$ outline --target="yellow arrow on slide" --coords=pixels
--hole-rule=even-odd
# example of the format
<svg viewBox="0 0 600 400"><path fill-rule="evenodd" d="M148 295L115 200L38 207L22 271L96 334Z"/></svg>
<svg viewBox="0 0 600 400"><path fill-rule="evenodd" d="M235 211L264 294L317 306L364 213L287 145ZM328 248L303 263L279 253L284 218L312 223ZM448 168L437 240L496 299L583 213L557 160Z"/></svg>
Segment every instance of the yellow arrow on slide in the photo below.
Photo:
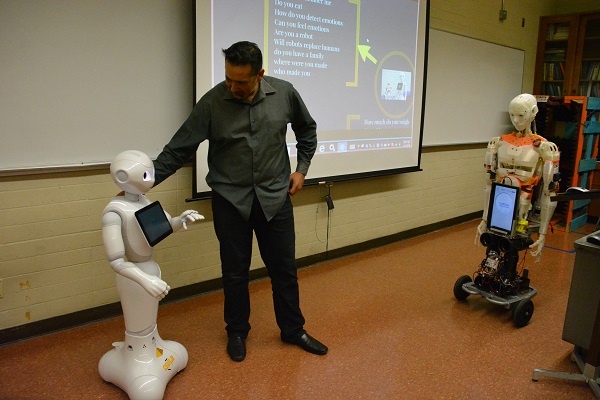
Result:
<svg viewBox="0 0 600 400"><path fill-rule="evenodd" d="M377 62L376 58L372 56L369 52L371 48L371 46L363 45L358 45L358 49L363 60L365 62L367 58L375 64L377 64Z"/></svg>

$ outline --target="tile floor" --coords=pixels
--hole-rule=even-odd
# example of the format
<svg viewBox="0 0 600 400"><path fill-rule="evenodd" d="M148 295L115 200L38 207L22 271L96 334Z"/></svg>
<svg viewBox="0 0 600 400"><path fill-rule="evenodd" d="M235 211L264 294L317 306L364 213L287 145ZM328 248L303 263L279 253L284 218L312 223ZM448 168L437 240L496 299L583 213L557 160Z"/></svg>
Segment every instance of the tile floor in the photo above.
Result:
<svg viewBox="0 0 600 400"><path fill-rule="evenodd" d="M575 255L573 242L594 228L591 224L576 232L566 232L558 226L548 237L542 261L536 264L530 255L525 257L525 267L530 270L531 285L538 290L533 317L527 326L519 329L512 324L511 312L476 295L461 303L453 297L453 286L459 276L473 273L485 255L484 248L473 243L477 220L354 255L318 264L300 270L301 305L307 321L306 330L330 347L327 356L316 356L281 342L273 315L269 281L265 279L251 283L252 327L247 343L248 356L241 364L230 361L225 351L226 337L222 320L222 291L215 291L159 308L158 327L161 337L181 342L189 352L189 366L170 381L164 399L569 399L593 399L594 395L586 384L546 378L531 382L533 368L580 372L570 358L573 346L561 339ZM0 347L0 399L128 399L124 392L101 379L97 370L98 361L114 342L123 340L124 323L121 317Z"/></svg>

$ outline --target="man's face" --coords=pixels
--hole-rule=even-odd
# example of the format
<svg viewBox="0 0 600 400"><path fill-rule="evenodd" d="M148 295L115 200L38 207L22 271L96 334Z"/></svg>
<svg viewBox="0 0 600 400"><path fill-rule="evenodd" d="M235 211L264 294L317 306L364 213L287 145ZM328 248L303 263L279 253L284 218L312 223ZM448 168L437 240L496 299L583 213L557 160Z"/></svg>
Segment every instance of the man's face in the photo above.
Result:
<svg viewBox="0 0 600 400"><path fill-rule="evenodd" d="M251 65L234 66L226 60L225 65L225 80L228 88L236 99L251 101L258 90L259 84L262 79L264 73L264 69L260 70L257 75L252 74Z"/></svg>

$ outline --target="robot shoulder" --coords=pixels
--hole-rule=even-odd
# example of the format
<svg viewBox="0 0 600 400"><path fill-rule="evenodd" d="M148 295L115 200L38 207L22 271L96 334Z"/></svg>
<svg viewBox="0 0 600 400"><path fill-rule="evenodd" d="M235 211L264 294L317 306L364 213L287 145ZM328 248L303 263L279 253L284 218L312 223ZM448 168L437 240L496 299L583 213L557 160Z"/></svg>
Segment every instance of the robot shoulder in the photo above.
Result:
<svg viewBox="0 0 600 400"><path fill-rule="evenodd" d="M102 216L102 226L105 227L116 225L121 225L122 223L122 217L119 213L112 210L107 210L105 209Z"/></svg>
<svg viewBox="0 0 600 400"><path fill-rule="evenodd" d="M115 217L120 219L119 223L126 220L130 217L133 217L134 213L137 209L141 208L141 205L129 202L122 197L114 197L103 210L102 216L103 222L105 219L116 221Z"/></svg>
<svg viewBox="0 0 600 400"><path fill-rule="evenodd" d="M499 137L494 137L489 140L487 145L488 149L493 148L497 148L502 140L502 138L498 136Z"/></svg>
<svg viewBox="0 0 600 400"><path fill-rule="evenodd" d="M541 155L543 159L548 160L558 160L560 155L557 145L555 143L548 141L542 141L539 146L540 155Z"/></svg>

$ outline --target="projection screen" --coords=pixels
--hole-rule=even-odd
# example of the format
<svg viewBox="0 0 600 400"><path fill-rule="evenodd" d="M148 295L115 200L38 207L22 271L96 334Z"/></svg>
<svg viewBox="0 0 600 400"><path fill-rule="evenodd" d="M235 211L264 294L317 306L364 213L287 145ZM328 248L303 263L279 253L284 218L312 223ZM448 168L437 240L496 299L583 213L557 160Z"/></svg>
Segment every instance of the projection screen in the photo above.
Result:
<svg viewBox="0 0 600 400"><path fill-rule="evenodd" d="M429 3L424 0L196 0L195 97L197 101L214 85L224 80L224 64L223 49L238 41L245 40L257 43L263 52L265 74L289 81L296 87L317 123L318 144L305 185L416 171L420 170L420 159L425 99L425 76L427 55ZM206 183L208 142L203 142L196 153L192 198L209 197L210 189ZM288 127L287 148L293 172L296 167L294 134Z"/></svg>

